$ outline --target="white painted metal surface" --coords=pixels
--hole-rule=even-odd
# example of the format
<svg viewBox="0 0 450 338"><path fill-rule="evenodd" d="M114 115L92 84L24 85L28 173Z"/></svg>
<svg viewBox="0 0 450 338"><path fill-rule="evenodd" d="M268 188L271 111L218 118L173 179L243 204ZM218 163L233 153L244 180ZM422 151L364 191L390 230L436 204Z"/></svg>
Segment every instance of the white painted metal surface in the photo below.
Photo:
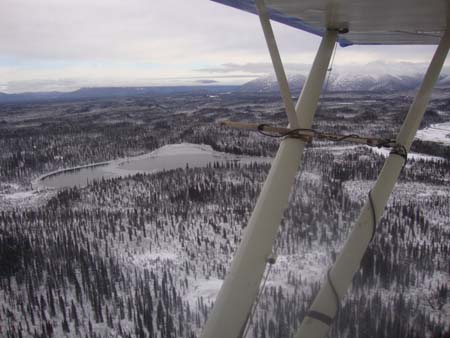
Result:
<svg viewBox="0 0 450 338"><path fill-rule="evenodd" d="M373 217L370 202L367 201L361 212L345 245L330 272L330 278L340 298L344 295L350 284L354 274L359 269L361 260L369 244L371 238L373 226ZM422 119L433 88L438 78L450 46L450 33L446 31L437 49L419 90L397 137L397 143L404 145L408 151ZM387 159L376 183L371 193L375 209L376 223L379 221L402 168L405 160L397 154L391 154ZM328 281L325 281L315 300L312 305L311 310L325 315L332 318L335 316L337 308L335 297ZM321 338L326 336L329 326L317 319L306 315L295 337L299 338Z"/></svg>
<svg viewBox="0 0 450 338"><path fill-rule="evenodd" d="M267 5L272 19L315 34L322 35L325 28L334 28L347 27L350 31L343 38L351 44L437 44L446 29L446 16L448 4L448 0L315 0L267 0ZM254 0L212 0L253 13Z"/></svg>
<svg viewBox="0 0 450 338"><path fill-rule="evenodd" d="M362 43L399 44L411 44L436 43L446 28L447 1L443 0L341 0L334 1L323 0L269 0L267 4L291 17L299 18L315 27L337 27L345 24L349 29L349 34L344 37L356 44Z"/></svg>
<svg viewBox="0 0 450 338"><path fill-rule="evenodd" d="M255 0L256 6L258 10L260 20L263 31L277 79L279 85L280 91L287 114L290 127L294 128L298 128L298 125L296 113L289 86L274 35L270 22L268 12L263 0Z"/></svg>
<svg viewBox="0 0 450 338"><path fill-rule="evenodd" d="M254 301L259 290L260 283L267 263L267 259L271 254L274 241L276 237L283 212L286 207L293 182L298 170L305 143L298 139L289 138L282 141L259 197L229 271L216 300L214 307L208 319L201 338L237 338L241 334ZM302 93L296 105L297 119L301 128L309 128L312 122L337 35L335 31L329 31L323 38L309 76L303 88Z"/></svg>

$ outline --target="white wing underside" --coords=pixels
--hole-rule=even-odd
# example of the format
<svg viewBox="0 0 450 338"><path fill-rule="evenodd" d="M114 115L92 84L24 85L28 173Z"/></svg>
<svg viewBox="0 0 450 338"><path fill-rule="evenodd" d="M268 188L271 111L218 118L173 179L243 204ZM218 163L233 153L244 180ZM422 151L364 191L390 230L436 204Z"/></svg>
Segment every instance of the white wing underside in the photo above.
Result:
<svg viewBox="0 0 450 338"><path fill-rule="evenodd" d="M447 22L448 4L446 0L337 0L333 1L325 0L266 0L271 19L321 36L326 28L348 28L349 32L341 36L340 43L344 46L354 44L387 44L391 45L410 44L437 44L446 29ZM254 0L212 0L218 2L250 12L254 12Z"/></svg>

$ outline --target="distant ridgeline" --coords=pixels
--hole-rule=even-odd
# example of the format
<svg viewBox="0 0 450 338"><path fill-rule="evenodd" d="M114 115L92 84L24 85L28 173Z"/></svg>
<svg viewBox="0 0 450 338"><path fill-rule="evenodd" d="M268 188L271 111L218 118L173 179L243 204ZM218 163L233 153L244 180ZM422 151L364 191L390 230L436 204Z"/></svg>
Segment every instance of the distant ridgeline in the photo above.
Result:
<svg viewBox="0 0 450 338"><path fill-rule="evenodd" d="M45 101L65 101L122 97L155 96L181 94L191 94L202 95L233 92L238 93L277 93L279 89L277 81L274 75L267 75L255 79L241 85L209 85L187 86L119 87L93 87L83 88L70 92L32 92L8 94L0 92L0 103L11 103ZM423 77L423 72L417 70L403 74L397 74L385 71L381 72L371 72L367 70L363 72L338 70L333 69L329 74L329 78L326 83L326 90L333 92L361 92L384 93L399 92L418 89ZM293 96L298 94L306 79L306 75L298 73L287 76ZM436 87L440 89L450 89L450 71L441 75Z"/></svg>
<svg viewBox="0 0 450 338"><path fill-rule="evenodd" d="M56 91L48 92L32 92L8 94L0 92L0 103L14 103L23 102L46 101L65 101L91 99L105 98L122 97L150 96L155 95L165 95L189 93L192 94L208 94L222 92L227 92L236 90L239 86L206 85L202 86L165 86L143 87L93 87L83 88L70 92L60 92Z"/></svg>
<svg viewBox="0 0 450 338"><path fill-rule="evenodd" d="M408 75L377 74L377 75L365 73L361 74L354 72L342 72L333 70L330 74L326 86L326 91L337 92L367 92L380 93L408 91L417 89L422 81L423 73L415 73ZM239 88L239 92L253 93L257 92L264 93L279 92L277 79L272 75L261 77L246 83ZM295 94L299 93L307 77L301 73L288 76L291 92ZM435 87L443 89L450 88L450 75L443 74Z"/></svg>

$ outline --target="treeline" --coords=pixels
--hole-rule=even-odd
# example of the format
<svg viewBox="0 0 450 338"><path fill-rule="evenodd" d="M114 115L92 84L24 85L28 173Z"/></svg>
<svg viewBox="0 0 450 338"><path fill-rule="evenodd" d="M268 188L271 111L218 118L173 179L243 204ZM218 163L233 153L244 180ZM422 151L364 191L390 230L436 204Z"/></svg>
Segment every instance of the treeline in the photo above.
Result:
<svg viewBox="0 0 450 338"><path fill-rule="evenodd" d="M4 304L1 319L12 317L1 329L1 334L10 337L29 336L56 337L73 332L77 335L96 337L119 335L133 337L191 337L203 323L205 314L192 310L184 297L188 292L189 285L201 276L225 274L224 265L208 270L197 262L207 260L210 249L216 246L224 251L223 260L227 260L239 239L236 234L231 243L225 228L218 224L219 217L203 212L204 205L209 205L208 197L228 199L238 192L239 196L249 201L254 200L258 187L246 180L241 183L228 182L229 173L235 169L234 164L223 165L216 164L205 177L203 170L177 171L152 175L138 175L127 180L119 179L98 182L82 191L76 189L62 190L43 207L36 210L2 212L0 217L2 257L13 266L1 265L1 288L8 300ZM146 267L136 263L133 258L148 251L159 252L164 245L174 245L186 259L179 262L145 261ZM183 220L187 212L192 221L204 222L211 232L225 237L220 245L198 225ZM241 213L229 210L227 219L236 221L235 228L240 230L248 211ZM246 168L248 180L263 179L254 173L254 164ZM220 177L215 172L223 172Z"/></svg>
<svg viewBox="0 0 450 338"><path fill-rule="evenodd" d="M175 95L161 98L132 98L109 101L84 101L68 103L10 105L2 107L0 115L8 117L14 114L23 116L23 120L10 122L0 125L0 181L27 184L38 176L54 170L110 160L148 152L166 144L183 142L202 143L212 146L214 150L238 154L262 156L274 156L279 141L253 132L221 127L218 122L228 119L256 123L264 123L286 126L286 116L280 100L271 96L261 96L235 97L223 95L214 98L198 95ZM332 106L335 102L339 103L342 99L330 97L319 107L313 128L318 130L344 134L356 134L377 137L395 137L408 106L408 100L402 97L388 98L377 98L378 102L371 104L364 103L367 98L355 96L362 101L356 100L354 105ZM440 156L450 161L449 148L435 143L416 141L413 145L412 151ZM431 108L426 117L426 123L441 121L443 117ZM437 100L432 105L440 108L441 101ZM379 118L377 111L383 111L383 119Z"/></svg>
<svg viewBox="0 0 450 338"><path fill-rule="evenodd" d="M159 143L148 128L142 127L129 123L121 123L108 126L88 125L44 126L40 128L10 129L2 129L2 135L0 139L0 147L2 151L0 158L0 175L3 181L14 181L27 183L37 175L63 168L110 160L134 154L136 149L150 151L158 147Z"/></svg>
<svg viewBox="0 0 450 338"><path fill-rule="evenodd" d="M120 336L161 338L198 336L212 305L211 299L201 291L204 282L219 282L225 275L269 168L266 164L241 165L235 163L215 164L204 168L186 169L95 181L86 187L60 190L42 206L26 210L19 208L0 212L0 337L61 337L65 336L102 337ZM0 127L0 181L28 183L38 175L56 169L103 161L149 151L168 143L188 142L209 144L216 150L239 154L274 156L279 140L249 132L223 128L215 124L224 118L284 125L286 119L280 101L262 97L255 103L249 99L218 97L208 106L202 97L178 96L152 102L144 98L67 107L67 113L73 114L69 121L26 126L10 125ZM410 160L399 178L408 191L396 196L386 210L375 237L332 328L332 337L353 337L449 337L449 228L444 226L448 220L448 161ZM338 253L364 201L345 188L350 184L364 196L383 165L384 158L364 147L349 147L345 144L316 143L308 147L301 172L297 178L276 244L278 256L249 330L249 337L290 337L298 326L319 288L326 271ZM313 127L321 130L382 137L394 136L408 101L404 99L382 101L380 107L357 105L328 111L325 106L317 112L320 118ZM438 147L437 155L427 142L417 145L417 151L445 157L447 148ZM414 181L436 189L417 192ZM91 110L102 111L102 119L86 117ZM381 120L375 113L381 106L385 111Z"/></svg>
<svg viewBox="0 0 450 338"><path fill-rule="evenodd" d="M195 337L203 325L211 306L211 301L194 292L204 280L223 279L259 192L260 186L268 172L268 165L242 165L231 163L211 165L207 168L187 169L97 181L83 189L72 188L60 191L45 205L35 210L15 210L0 213L2 247L15 263L2 269L1 286L5 299L2 310L2 335L11 337L28 336L55 337L70 333L91 337L107 337L117 335L136 337ZM448 229L441 227L423 213L421 205L397 200L389 207L379 227L373 243L333 329L335 337L370 336L374 331L379 338L396 336L419 337L424 332L442 338L446 333L446 319L438 314L448 302L448 286L444 281L434 282L435 273L448 273L448 242L441 239L449 237ZM311 150L307 153L304 173L298 177L277 242L280 264L275 266L257 311L249 334L255 337L289 337L298 325L318 289L323 275L335 256L360 208L360 204L345 193L338 172L334 170L323 176L321 172L325 154ZM424 207L440 211L447 203L445 197L424 198ZM397 319L397 307L402 298L405 318ZM423 298L416 298L409 290L425 290ZM342 161L344 166L353 166L360 159ZM304 271L309 263L315 274ZM169 252L173 257L165 258L159 254ZM289 259L289 264L284 266L283 259ZM366 324L370 314L371 324Z"/></svg>

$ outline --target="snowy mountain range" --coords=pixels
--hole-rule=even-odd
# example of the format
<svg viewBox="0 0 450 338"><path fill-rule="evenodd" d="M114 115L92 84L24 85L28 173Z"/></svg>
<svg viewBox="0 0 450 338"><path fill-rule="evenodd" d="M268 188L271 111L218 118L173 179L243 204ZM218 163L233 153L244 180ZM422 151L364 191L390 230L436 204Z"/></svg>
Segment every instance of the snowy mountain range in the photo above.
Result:
<svg viewBox="0 0 450 338"><path fill-rule="evenodd" d="M325 86L328 91L343 92L350 91L373 92L386 92L412 90L417 88L420 84L424 75L425 65L419 64L402 63L396 64L387 64L379 62L375 62L366 65L338 66L333 67L328 73ZM253 92L266 93L279 91L278 86L274 73L248 82L241 86L240 91L248 93ZM292 73L288 75L288 80L292 93L297 93L303 85L306 79L306 74ZM450 88L450 70L444 69L437 84L437 88Z"/></svg>
<svg viewBox="0 0 450 338"><path fill-rule="evenodd" d="M0 93L0 103L6 103L84 100L89 99L127 97L153 96L177 94L212 94L230 92L253 93L275 93L279 90L275 74L262 76L241 85L216 85L176 86L115 87L88 87L69 92L48 92ZM342 92L374 92L385 93L414 90L419 86L423 78L427 65L419 63L386 63L378 61L362 65L334 65L328 73L325 86L327 91ZM292 94L299 93L305 81L310 65L287 65L288 80ZM436 88L450 88L450 68L443 69Z"/></svg>

